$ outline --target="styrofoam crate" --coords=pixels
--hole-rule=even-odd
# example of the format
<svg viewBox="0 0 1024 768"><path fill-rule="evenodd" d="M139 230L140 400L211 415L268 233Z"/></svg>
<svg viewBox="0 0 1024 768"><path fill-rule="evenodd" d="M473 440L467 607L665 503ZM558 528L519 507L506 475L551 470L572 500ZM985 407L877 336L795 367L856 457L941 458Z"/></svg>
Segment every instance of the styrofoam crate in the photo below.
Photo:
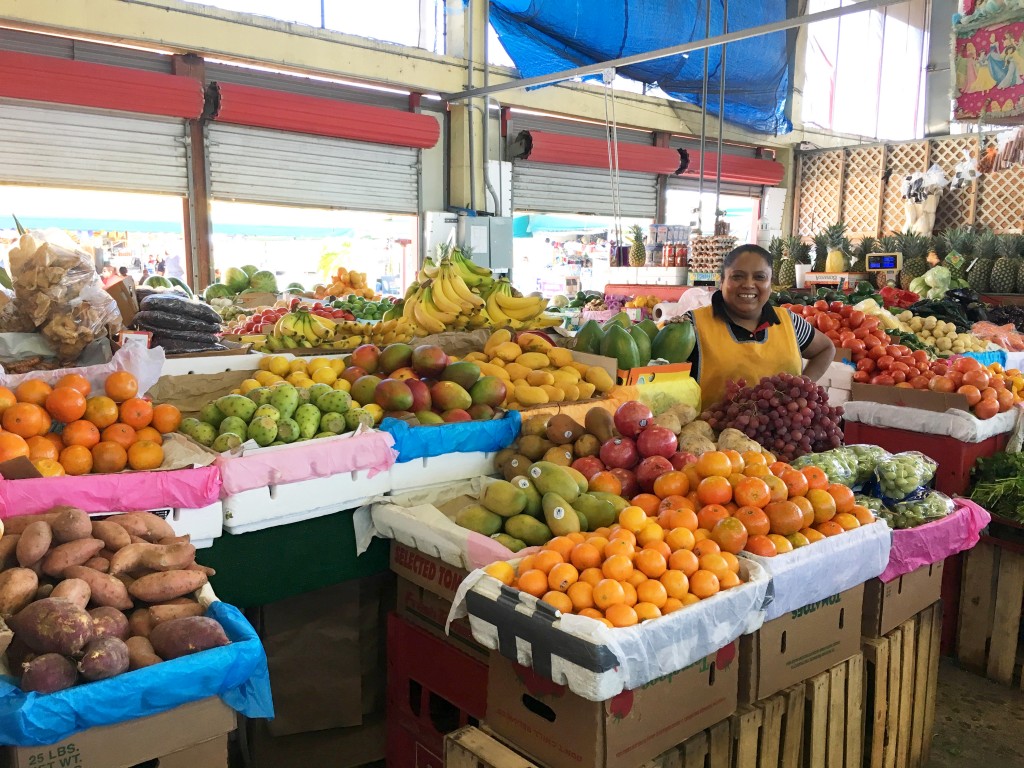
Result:
<svg viewBox="0 0 1024 768"><path fill-rule="evenodd" d="M215 539L222 535L224 514L222 505L219 501L208 506L196 509L182 508L162 508L146 510L168 521L177 536L189 535L191 543L198 549L211 547ZM112 515L106 513L90 515L95 519L103 519Z"/></svg>
<svg viewBox="0 0 1024 768"><path fill-rule="evenodd" d="M473 452L449 454L433 457L424 457L401 463L397 463L390 468L392 493L495 474L494 462L495 452Z"/></svg>
<svg viewBox="0 0 1024 768"><path fill-rule="evenodd" d="M847 402L851 399L851 390L829 387L827 391L829 399L829 404L833 406L843 404Z"/></svg>
<svg viewBox="0 0 1024 768"><path fill-rule="evenodd" d="M225 497L223 504L223 526L225 530L237 534L293 523L358 507L391 490L391 477L388 471L379 472L371 478L369 469L338 474L294 483L258 488Z"/></svg>

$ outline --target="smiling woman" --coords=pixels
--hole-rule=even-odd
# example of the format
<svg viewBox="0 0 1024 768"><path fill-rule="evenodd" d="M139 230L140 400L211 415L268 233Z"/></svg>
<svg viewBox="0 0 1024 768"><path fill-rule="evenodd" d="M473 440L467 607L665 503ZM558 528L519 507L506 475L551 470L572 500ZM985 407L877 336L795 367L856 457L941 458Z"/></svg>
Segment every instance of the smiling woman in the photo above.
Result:
<svg viewBox="0 0 1024 768"><path fill-rule="evenodd" d="M783 308L775 308L768 303L772 279L771 257L763 248L750 244L737 247L725 257L721 270L721 289L713 295L711 305L695 310L692 315L697 342L690 360L693 374L700 384L704 409L719 402L724 397L726 382L743 379L749 384L779 373L803 374L816 381L826 372L834 354L834 346L827 336L813 328L807 321Z"/></svg>

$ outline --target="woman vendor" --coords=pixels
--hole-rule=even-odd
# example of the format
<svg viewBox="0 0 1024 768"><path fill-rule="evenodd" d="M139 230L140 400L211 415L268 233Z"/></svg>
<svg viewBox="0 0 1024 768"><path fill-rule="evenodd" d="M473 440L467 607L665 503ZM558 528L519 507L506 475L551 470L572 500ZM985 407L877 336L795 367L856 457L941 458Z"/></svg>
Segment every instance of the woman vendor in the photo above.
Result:
<svg viewBox="0 0 1024 768"><path fill-rule="evenodd" d="M701 386L702 405L705 409L723 400L727 381L743 379L750 386L764 377L781 373L802 374L818 382L834 359L834 345L828 337L815 329L804 319L783 308L775 308L769 304L772 282L772 263L770 254L759 246L748 244L737 247L724 258L720 272L722 286L713 294L711 304L690 313L694 326L696 344L690 359L692 366L691 374Z"/></svg>

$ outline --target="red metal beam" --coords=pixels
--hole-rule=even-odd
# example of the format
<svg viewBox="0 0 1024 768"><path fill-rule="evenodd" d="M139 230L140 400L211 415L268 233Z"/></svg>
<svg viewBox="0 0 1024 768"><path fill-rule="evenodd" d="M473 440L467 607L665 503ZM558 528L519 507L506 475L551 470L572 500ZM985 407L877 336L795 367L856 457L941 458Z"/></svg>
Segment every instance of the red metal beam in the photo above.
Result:
<svg viewBox="0 0 1024 768"><path fill-rule="evenodd" d="M9 51L0 51L0 97L46 102L190 119L198 119L204 108L204 95L201 83L191 78L119 67Z"/></svg>
<svg viewBox="0 0 1024 768"><path fill-rule="evenodd" d="M440 136L440 125L432 116L373 106L227 83L214 83L219 100L213 119L222 122L384 144L425 149L435 146Z"/></svg>
<svg viewBox="0 0 1024 768"><path fill-rule="evenodd" d="M609 168L608 143L602 140L531 130L522 132L517 136L515 150L520 158L528 161L596 168ZM673 148L618 142L619 170L659 174L674 174L680 167L680 153Z"/></svg>
<svg viewBox="0 0 1024 768"><path fill-rule="evenodd" d="M747 184L755 186L778 186L784 175L784 166L776 161L723 154L721 174L723 182ZM680 150L686 157L681 177L695 179L699 178L699 154ZM704 156L705 180L714 180L717 166L717 153L706 152Z"/></svg>

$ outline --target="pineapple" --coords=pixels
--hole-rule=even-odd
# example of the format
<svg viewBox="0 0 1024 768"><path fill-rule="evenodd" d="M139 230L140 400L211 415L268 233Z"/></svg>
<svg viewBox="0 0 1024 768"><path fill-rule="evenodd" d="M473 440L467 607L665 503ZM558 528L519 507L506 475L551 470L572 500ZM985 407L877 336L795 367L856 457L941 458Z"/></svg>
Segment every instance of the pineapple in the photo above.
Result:
<svg viewBox="0 0 1024 768"><path fill-rule="evenodd" d="M819 231L812 236L814 255L813 267L811 271L816 272L825 272L828 254L831 240L830 235L831 226L824 229Z"/></svg>
<svg viewBox="0 0 1024 768"><path fill-rule="evenodd" d="M629 255L629 265L632 267L640 267L645 265L646 261L646 249L644 243L644 235L641 225L635 225L630 228L630 233L632 240Z"/></svg>
<svg viewBox="0 0 1024 768"><path fill-rule="evenodd" d="M975 246L977 259L968 268L966 278L971 288L979 294L990 290L990 280L997 254L998 238L991 232L987 231L978 236Z"/></svg>
<svg viewBox="0 0 1024 768"><path fill-rule="evenodd" d="M867 263L867 255L877 251L877 242L874 237L866 236L860 242L853 251L850 268L850 272L862 272L866 271Z"/></svg>
<svg viewBox="0 0 1024 768"><path fill-rule="evenodd" d="M927 254L930 248L930 238L907 231L898 236L899 248L903 256L902 268L899 275L900 287L904 290L909 290L909 285L915 278L923 276L928 270Z"/></svg>
<svg viewBox="0 0 1024 768"><path fill-rule="evenodd" d="M999 258L995 261L990 278L990 290L996 293L1015 293L1018 287L1018 277L1020 245L1023 238L1018 235L1002 235L998 238L997 247Z"/></svg>
<svg viewBox="0 0 1024 768"><path fill-rule="evenodd" d="M845 224L841 222L825 228L824 233L827 239L826 248L825 271L832 274L845 272L847 268L847 253L851 247L850 241L845 235L847 229Z"/></svg>
<svg viewBox="0 0 1024 768"><path fill-rule="evenodd" d="M799 237L794 236L785 240L785 253L780 260L780 265L777 278L778 285L783 288L790 288L796 285L796 273L795 266L798 260L796 260L806 247Z"/></svg>
<svg viewBox="0 0 1024 768"><path fill-rule="evenodd" d="M784 257L785 249L785 241L780 237L773 237L770 242L767 249L771 255L773 275L777 278L781 270L781 262Z"/></svg>
<svg viewBox="0 0 1024 768"><path fill-rule="evenodd" d="M975 249L976 237L969 227L962 227L948 230L938 239L947 252L943 256L943 265L950 269L952 278L962 280L966 279L967 268L972 260Z"/></svg>
<svg viewBox="0 0 1024 768"><path fill-rule="evenodd" d="M1024 235L1016 234L1004 236L1015 240L1015 253L1017 268L1017 274L1016 289L1018 293L1024 293Z"/></svg>

